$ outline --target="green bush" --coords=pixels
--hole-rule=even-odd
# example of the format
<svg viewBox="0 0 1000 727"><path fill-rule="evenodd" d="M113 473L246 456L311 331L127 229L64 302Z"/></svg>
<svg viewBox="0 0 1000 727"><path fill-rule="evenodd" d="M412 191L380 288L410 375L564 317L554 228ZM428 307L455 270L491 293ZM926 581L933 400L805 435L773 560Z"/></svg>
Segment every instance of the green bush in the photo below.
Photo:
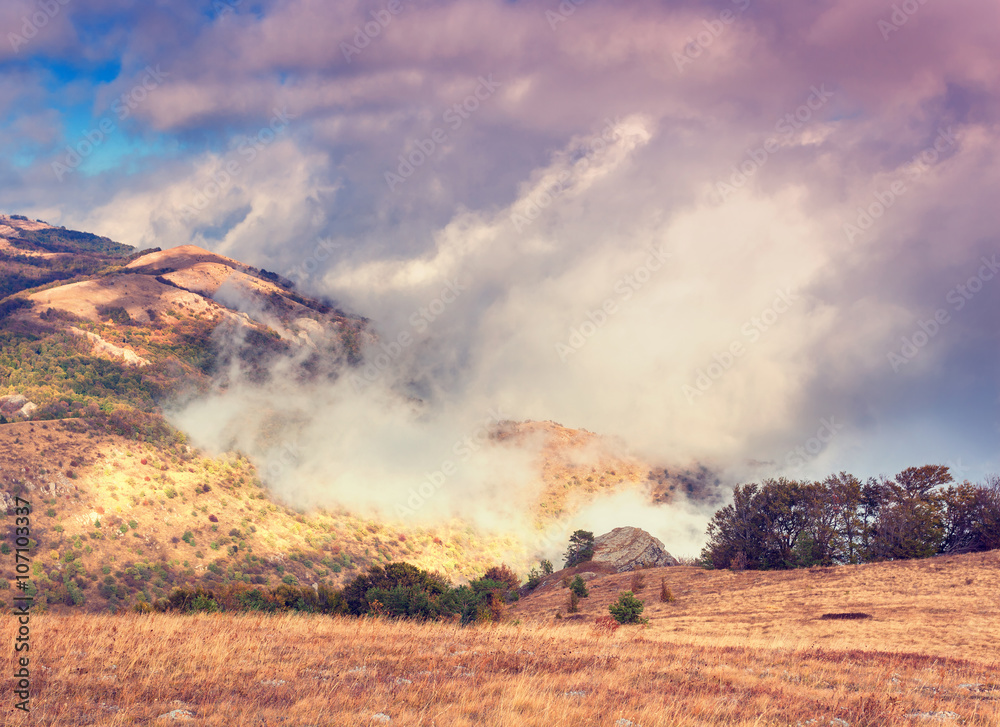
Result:
<svg viewBox="0 0 1000 727"><path fill-rule="evenodd" d="M573 594L580 598L584 598L589 596L589 592L584 581L581 576L577 575L572 581L569 587Z"/></svg>
<svg viewBox="0 0 1000 727"><path fill-rule="evenodd" d="M214 599L207 596L207 595L202 594L195 597L191 604L189 610L195 612L200 612L213 613L219 611L219 605Z"/></svg>
<svg viewBox="0 0 1000 727"><path fill-rule="evenodd" d="M641 617L644 607L643 602L636 598L634 594L630 591L620 593L617 603L609 605L609 611L612 617L621 624L643 624L648 623L648 620Z"/></svg>

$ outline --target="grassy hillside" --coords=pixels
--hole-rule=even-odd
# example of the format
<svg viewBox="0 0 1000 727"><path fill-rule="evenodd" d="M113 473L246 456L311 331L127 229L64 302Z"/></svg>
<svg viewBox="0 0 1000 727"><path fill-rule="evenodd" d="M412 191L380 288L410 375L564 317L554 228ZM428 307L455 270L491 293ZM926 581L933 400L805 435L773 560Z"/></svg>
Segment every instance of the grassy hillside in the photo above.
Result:
<svg viewBox="0 0 1000 727"><path fill-rule="evenodd" d="M137 441L108 431L106 419L14 423L0 427L0 479L2 483L4 544L14 542L13 496L32 502L33 584L38 589L36 608L61 610L74 605L88 611L121 610L141 600L152 602L167 595L173 587L232 583L263 584L337 584L371 564L403 559L459 580L481 574L488 566L511 556L514 540L483 536L460 522L438 524L433 531L412 527L396 528L343 511L300 513L271 500L249 460L236 454L214 459L194 453L178 433L165 432L162 442ZM14 559L4 557L0 564L0 600L7 607L11 606Z"/></svg>
<svg viewBox="0 0 1000 727"><path fill-rule="evenodd" d="M480 533L460 521L438 523L431 529L391 524L346 511L300 513L273 499L250 459L237 452L215 460L190 448L185 436L165 423L162 406L229 384L234 370L245 384L267 385L274 360L295 358L297 367L283 371L304 381L338 377L361 361L362 346L375 340L366 320L297 294L278 276L192 246L143 252L100 237L15 217L2 217L0 229L0 274L30 276L0 294L0 396L25 397L35 408L30 420L0 411L0 480L8 508L0 527L7 537L14 527L10 498L21 495L34 503L35 578L40 608L115 611L164 596L175 586L294 583L339 585L358 568L401 559L459 582L482 574L486 567L506 561L525 573L532 555L510 536ZM675 492L699 493L711 490L707 472L656 471L602 437L549 422L504 422L493 438L499 447L527 445L539 452L537 494L526 506L541 529L597 495L628 487L643 486L655 502L669 500ZM224 284L267 313L254 316L228 307L215 298ZM13 580L13 564L5 559L0 566L0 603L11 601L2 591ZM63 271L54 278L38 271Z"/></svg>
<svg viewBox="0 0 1000 727"><path fill-rule="evenodd" d="M463 628L446 624L283 615L38 616L31 621L37 661L31 724L168 724L165 713L197 719L198 724L232 727L264 724L547 727L605 727L849 725L855 727L932 724L996 725L1000 719L1000 686L994 636L1000 623L998 553L924 561L796 572L724 573L678 567L646 572L651 621L647 627L598 628L591 620L633 576L623 575L594 580L581 620L552 618L563 589L524 599L515 609L521 623ZM845 608L869 610L871 620L823 620L821 614ZM660 577L666 577L677 599L672 604L654 605ZM0 624L0 637L10 643L15 625L9 618ZM30 724L11 714L6 724Z"/></svg>

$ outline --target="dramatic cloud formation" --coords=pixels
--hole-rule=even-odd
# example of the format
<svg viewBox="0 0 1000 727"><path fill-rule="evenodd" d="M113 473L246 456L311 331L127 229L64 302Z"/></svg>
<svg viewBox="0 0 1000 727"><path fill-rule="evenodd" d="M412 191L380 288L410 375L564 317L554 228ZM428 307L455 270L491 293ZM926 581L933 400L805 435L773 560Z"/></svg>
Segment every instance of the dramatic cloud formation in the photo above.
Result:
<svg viewBox="0 0 1000 727"><path fill-rule="evenodd" d="M994 3L836 0L778 5L749 0L612 5L592 0L556 2L243 0L134 6L112 0L51 1L52 16L28 39L34 3L7 3L0 18L10 35L5 48L0 200L5 208L145 246L194 243L278 272L372 319L384 342L412 336L367 395L407 386L428 408L411 420L391 406L366 410L355 392L281 392L296 407L322 406L327 450L343 455L340 477L402 482L425 468L471 424L496 406L513 419L547 419L620 437L652 461L706 461L735 477L813 476L844 468L866 476L934 460L972 478L997 469L997 331L993 313L1000 299L996 202L999 66L994 36L1000 10ZM337 409L354 411L376 442L351 443Z"/></svg>

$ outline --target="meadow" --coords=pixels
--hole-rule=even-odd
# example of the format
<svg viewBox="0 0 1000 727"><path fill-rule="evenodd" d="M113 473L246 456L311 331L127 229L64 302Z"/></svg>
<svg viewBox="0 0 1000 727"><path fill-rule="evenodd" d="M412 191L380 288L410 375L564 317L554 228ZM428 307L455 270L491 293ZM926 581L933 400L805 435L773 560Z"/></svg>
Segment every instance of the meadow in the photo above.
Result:
<svg viewBox="0 0 1000 727"><path fill-rule="evenodd" d="M167 725L179 719L201 725L352 725L495 726L828 725L857 727L904 724L1000 724L1000 684L995 636L1000 622L1000 552L924 560L777 572L705 571L691 566L656 569L634 573L592 579L578 614L565 613L567 590L558 582L541 587L512 606L506 623L471 626L287 614L33 615L31 622L31 718L12 710L10 667L5 670L4 725ZM633 587L646 602L647 626L604 627L598 619L621 590ZM3 643L13 644L14 619L7 615L0 630ZM865 613L870 619L829 619L828 613ZM676 600L660 602L661 585Z"/></svg>

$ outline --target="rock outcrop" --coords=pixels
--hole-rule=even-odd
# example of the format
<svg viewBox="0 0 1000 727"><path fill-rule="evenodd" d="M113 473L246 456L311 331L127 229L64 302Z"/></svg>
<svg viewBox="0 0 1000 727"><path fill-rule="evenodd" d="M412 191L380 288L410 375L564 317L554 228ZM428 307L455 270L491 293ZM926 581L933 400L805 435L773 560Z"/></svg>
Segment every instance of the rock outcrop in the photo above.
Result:
<svg viewBox="0 0 1000 727"><path fill-rule="evenodd" d="M619 527L595 539L593 562L605 564L614 568L617 573L625 572L647 567L657 567L677 565L677 561L667 552L662 542L642 529L633 527Z"/></svg>
<svg viewBox="0 0 1000 727"><path fill-rule="evenodd" d="M16 418L30 419L37 409L37 406L22 395L8 395L0 397L0 414L9 419Z"/></svg>

